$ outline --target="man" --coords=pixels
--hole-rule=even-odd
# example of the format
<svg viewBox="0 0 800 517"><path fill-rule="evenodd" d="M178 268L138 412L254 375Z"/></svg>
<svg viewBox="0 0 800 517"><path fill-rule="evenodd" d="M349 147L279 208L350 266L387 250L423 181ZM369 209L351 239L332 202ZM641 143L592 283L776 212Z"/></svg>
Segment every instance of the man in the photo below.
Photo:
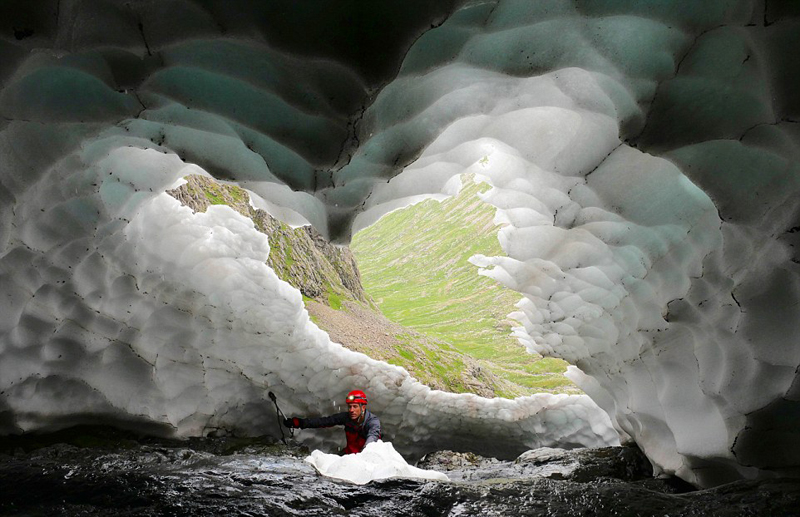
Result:
<svg viewBox="0 0 800 517"><path fill-rule="evenodd" d="M303 419L296 417L284 419L284 426L291 428L312 428L331 427L337 425L344 425L347 444L342 453L347 454L352 454L361 452L367 444L381 439L381 429L379 419L366 409L367 403L366 394L360 390L353 390L346 396L347 411L324 417Z"/></svg>

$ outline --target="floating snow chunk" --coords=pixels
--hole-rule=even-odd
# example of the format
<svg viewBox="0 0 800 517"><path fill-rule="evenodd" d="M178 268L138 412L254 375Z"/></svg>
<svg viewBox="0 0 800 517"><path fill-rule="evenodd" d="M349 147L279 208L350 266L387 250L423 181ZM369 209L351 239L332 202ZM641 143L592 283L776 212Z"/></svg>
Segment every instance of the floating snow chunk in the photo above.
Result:
<svg viewBox="0 0 800 517"><path fill-rule="evenodd" d="M313 451L305 460L316 468L319 473L325 476L350 482L360 485L366 484L372 481L393 478L405 478L449 481L448 477L441 472L419 469L408 464L389 442L378 441L367 445L361 453L342 456L331 454L326 454L318 450Z"/></svg>

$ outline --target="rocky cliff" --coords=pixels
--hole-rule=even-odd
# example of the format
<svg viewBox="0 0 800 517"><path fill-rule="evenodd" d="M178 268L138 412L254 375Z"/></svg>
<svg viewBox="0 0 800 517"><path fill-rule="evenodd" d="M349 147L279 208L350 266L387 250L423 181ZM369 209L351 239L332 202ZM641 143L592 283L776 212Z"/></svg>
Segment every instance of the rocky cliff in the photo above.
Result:
<svg viewBox="0 0 800 517"><path fill-rule="evenodd" d="M323 238L316 230L309 226L293 228L279 221L263 210L254 208L246 191L238 187L221 184L205 177L194 175L186 177L186 183L168 193L196 212L204 212L209 205L220 204L229 206L241 214L253 220L257 228L268 236L270 247L268 264L281 278L295 287L306 297L338 309L344 301L351 300L370 306L375 306L368 294L364 291L356 262L348 247L333 245Z"/></svg>

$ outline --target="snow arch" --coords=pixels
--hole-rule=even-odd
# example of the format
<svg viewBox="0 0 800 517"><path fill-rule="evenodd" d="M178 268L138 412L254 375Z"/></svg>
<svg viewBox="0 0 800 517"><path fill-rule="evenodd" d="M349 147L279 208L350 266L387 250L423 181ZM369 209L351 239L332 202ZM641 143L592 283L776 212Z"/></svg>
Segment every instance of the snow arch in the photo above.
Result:
<svg viewBox="0 0 800 517"><path fill-rule="evenodd" d="M700 485L797 472L797 335L798 119L797 11L783 3L738 1L654 3L565 1L541 3L510 1L418 2L413 15L381 1L349 28L344 43L331 34L329 18L302 6L282 11L269 1L235 11L224 2L183 0L129 4L77 0L2 7L0 119L0 272L3 289L0 322L0 410L3 433L47 429L100 418L185 435L224 429L250 433L270 432L264 387L271 388L296 411L323 410L353 383L373 391L377 407L413 454L445 445L507 456L530 446L610 443L617 438L611 424L587 398L546 396L498 402L429 391L395 368L344 351L308 323L298 297L260 265L268 249L245 221L223 210L192 217L161 195L190 163L253 192L263 207L292 224L310 223L335 240L346 241L352 230L417 197L449 191L451 177L472 167L495 186L486 196L509 225L500 238L507 257L475 257L485 272L522 293L516 335L532 349L572 361L572 377L608 412L615 428L636 440L657 467ZM394 38L372 36L358 24L382 23L391 18ZM385 46L385 60L359 57L358 44ZM309 33L304 39L284 28L294 23Z"/></svg>

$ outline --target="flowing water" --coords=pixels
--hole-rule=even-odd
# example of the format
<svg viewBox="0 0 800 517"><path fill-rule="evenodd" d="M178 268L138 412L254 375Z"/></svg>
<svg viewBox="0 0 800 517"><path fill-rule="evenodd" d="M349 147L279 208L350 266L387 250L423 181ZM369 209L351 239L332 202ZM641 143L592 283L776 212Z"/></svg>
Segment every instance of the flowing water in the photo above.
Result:
<svg viewBox="0 0 800 517"><path fill-rule="evenodd" d="M309 453L304 447L278 445L267 439L206 438L181 442L133 437L115 431L83 429L46 437L20 439L5 437L0 452L0 515L40 516L107 515L129 516L218 515L266 516L309 515L400 516L559 516L691 516L800 515L800 483L792 481L739 482L708 490L697 491L676 479L654 480L646 460L636 448L626 447L568 451L541 449L512 462L483 458L471 454L437 453L421 460L418 466L447 472L452 482L385 480L359 486L322 477L302 459Z"/></svg>

